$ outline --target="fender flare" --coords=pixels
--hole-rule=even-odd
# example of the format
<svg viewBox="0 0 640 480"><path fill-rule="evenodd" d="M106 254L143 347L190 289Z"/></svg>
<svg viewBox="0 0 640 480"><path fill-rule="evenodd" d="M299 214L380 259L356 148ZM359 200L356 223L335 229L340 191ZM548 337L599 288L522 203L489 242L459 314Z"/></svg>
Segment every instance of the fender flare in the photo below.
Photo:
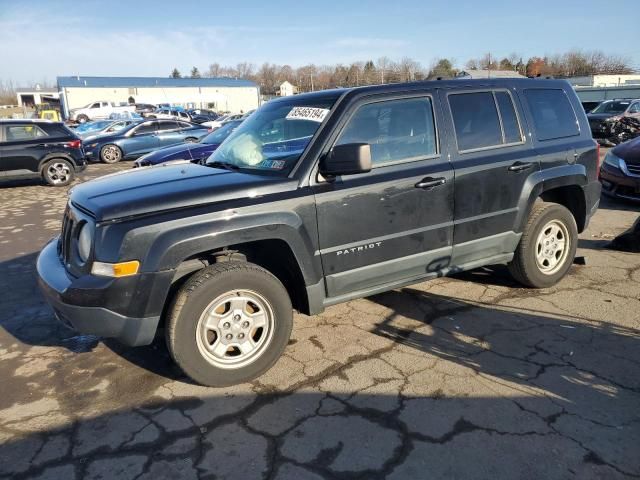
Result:
<svg viewBox="0 0 640 480"><path fill-rule="evenodd" d="M584 187L589 183L586 169L584 165L580 164L570 164L550 168L538 171L529 176L523 188L521 196L518 203L518 211L514 223L514 230L517 234L522 232L530 212L535 202L540 196L544 192L560 187L569 186L575 186Z"/></svg>
<svg viewBox="0 0 640 480"><path fill-rule="evenodd" d="M76 163L73 158L69 155L63 152L56 152L45 155L40 161L38 168L38 173L42 174L45 164L52 160L57 159L63 159L71 163L75 170L76 166L77 167Z"/></svg>

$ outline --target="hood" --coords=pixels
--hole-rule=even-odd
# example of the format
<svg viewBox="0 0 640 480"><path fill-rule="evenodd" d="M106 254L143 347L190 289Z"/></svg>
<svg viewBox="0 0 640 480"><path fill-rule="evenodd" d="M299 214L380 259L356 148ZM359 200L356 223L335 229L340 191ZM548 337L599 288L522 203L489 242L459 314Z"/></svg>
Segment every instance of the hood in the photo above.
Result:
<svg viewBox="0 0 640 480"><path fill-rule="evenodd" d="M622 159L628 164L636 164L640 165L640 137L635 138L620 144L612 149L612 153L618 157Z"/></svg>
<svg viewBox="0 0 640 480"><path fill-rule="evenodd" d="M621 114L618 113L588 113L586 117L590 120L596 120L601 121Z"/></svg>
<svg viewBox="0 0 640 480"><path fill-rule="evenodd" d="M220 145L214 144L184 143L163 148L152 152L144 156L144 161L153 164L163 163L165 161L181 159L189 160L201 158L204 155L212 152Z"/></svg>
<svg viewBox="0 0 640 480"><path fill-rule="evenodd" d="M73 188L70 198L72 203L91 212L98 221L103 221L181 208L256 197L297 188L297 181L285 178L236 172L188 163L181 163L134 169L105 176L79 185Z"/></svg>

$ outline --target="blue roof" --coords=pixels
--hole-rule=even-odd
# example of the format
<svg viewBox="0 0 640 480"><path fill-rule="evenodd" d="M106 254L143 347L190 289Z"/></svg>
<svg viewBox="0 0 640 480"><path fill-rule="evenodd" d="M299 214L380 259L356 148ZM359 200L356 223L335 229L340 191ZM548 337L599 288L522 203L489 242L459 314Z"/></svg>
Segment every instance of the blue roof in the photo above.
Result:
<svg viewBox="0 0 640 480"><path fill-rule="evenodd" d="M158 77L101 77L79 76L69 76L65 77L57 77L58 88L68 87L91 88L133 88L156 87L256 87L257 84L249 80L244 79L224 78L180 78Z"/></svg>

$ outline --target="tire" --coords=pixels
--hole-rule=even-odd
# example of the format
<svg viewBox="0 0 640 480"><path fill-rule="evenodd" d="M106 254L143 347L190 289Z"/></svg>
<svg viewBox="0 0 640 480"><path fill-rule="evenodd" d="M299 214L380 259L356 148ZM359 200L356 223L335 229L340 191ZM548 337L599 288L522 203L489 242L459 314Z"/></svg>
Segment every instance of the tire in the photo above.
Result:
<svg viewBox="0 0 640 480"><path fill-rule="evenodd" d="M219 387L237 384L251 380L263 374L273 366L282 354L290 337L293 321L292 305L287 291L277 278L266 270L254 264L234 261L219 263L208 267L195 274L177 292L170 309L165 330L166 341L171 356L185 374L198 383L206 386ZM232 307L231 300L236 304Z"/></svg>
<svg viewBox="0 0 640 480"><path fill-rule="evenodd" d="M198 139L194 137L188 137L183 141L186 143L194 143L198 141Z"/></svg>
<svg viewBox="0 0 640 480"><path fill-rule="evenodd" d="M108 144L101 147L100 152L100 160L105 163L110 164L114 164L118 162L122 159L122 150L116 145L112 144Z"/></svg>
<svg viewBox="0 0 640 480"><path fill-rule="evenodd" d="M59 158L60 159L52 159L43 165L41 174L45 182L49 185L59 187L68 185L75 179L75 173L73 165L67 160Z"/></svg>
<svg viewBox="0 0 640 480"><path fill-rule="evenodd" d="M144 118L151 119L155 119L158 118L154 115L148 115Z"/></svg>
<svg viewBox="0 0 640 480"><path fill-rule="evenodd" d="M89 117L88 116L84 114L79 114L76 119L78 123L82 124L87 122L89 121Z"/></svg>
<svg viewBox="0 0 640 480"><path fill-rule="evenodd" d="M577 247L578 233L575 219L569 210L561 205L553 203L536 203L532 209L513 259L508 266L510 272L514 279L525 286L536 288L548 288L559 282L566 274L573 263Z"/></svg>

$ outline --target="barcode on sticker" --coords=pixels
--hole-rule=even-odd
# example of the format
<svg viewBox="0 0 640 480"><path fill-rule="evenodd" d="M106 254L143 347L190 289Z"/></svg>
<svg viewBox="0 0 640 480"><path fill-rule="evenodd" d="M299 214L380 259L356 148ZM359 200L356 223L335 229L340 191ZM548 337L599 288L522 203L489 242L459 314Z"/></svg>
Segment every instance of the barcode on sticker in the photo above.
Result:
<svg viewBox="0 0 640 480"><path fill-rule="evenodd" d="M314 107L293 107L291 111L287 114L286 119L308 120L318 122L322 122L326 116L329 112L329 109L320 108Z"/></svg>

